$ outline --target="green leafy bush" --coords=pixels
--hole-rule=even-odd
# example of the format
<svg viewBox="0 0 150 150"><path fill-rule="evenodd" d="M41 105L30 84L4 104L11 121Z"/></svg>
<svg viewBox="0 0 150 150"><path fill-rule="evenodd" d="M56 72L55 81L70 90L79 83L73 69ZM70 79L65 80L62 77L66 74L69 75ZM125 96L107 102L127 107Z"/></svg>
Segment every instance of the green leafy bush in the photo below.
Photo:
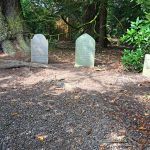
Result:
<svg viewBox="0 0 150 150"><path fill-rule="evenodd" d="M123 64L126 69L129 70L133 71L134 70L139 72L142 71L143 66L144 56L146 53L150 53L150 21L146 20L140 20L138 17L137 20L135 22L131 22L131 26L130 29L128 29L126 34L121 38L121 41L128 44L133 47L131 50L127 50L125 49L123 54L122 61Z"/></svg>
<svg viewBox="0 0 150 150"><path fill-rule="evenodd" d="M143 51L141 49L137 49L136 51L131 50L133 51L125 49L123 54L122 61L123 64L127 70L134 71L138 71L138 72L142 71L143 65L143 57L144 59Z"/></svg>

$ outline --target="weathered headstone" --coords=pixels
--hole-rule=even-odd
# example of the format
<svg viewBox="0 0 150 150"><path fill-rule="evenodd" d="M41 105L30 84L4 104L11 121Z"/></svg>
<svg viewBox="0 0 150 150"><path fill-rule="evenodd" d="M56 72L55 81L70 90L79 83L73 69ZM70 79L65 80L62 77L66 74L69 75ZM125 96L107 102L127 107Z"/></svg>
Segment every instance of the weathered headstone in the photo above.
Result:
<svg viewBox="0 0 150 150"><path fill-rule="evenodd" d="M145 57L143 71L143 75L149 77L150 77L150 54L146 54Z"/></svg>
<svg viewBox="0 0 150 150"><path fill-rule="evenodd" d="M95 40L92 38L94 37L92 37L86 33L82 35L76 40L76 45L75 49L76 47L75 54L75 67L81 67L79 66L90 67L94 67L95 51Z"/></svg>
<svg viewBox="0 0 150 150"><path fill-rule="evenodd" d="M41 63L48 64L48 40L46 39L44 35L40 34L35 34L33 38L32 40L31 38L31 62Z"/></svg>

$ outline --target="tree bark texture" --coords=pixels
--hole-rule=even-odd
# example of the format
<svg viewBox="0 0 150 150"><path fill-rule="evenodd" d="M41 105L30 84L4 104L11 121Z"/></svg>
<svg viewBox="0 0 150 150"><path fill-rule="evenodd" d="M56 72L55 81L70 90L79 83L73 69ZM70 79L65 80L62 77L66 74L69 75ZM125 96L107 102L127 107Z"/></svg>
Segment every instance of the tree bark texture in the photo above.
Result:
<svg viewBox="0 0 150 150"><path fill-rule="evenodd" d="M23 35L23 28L24 30L23 23L24 25L23 16L22 14L20 0L0 0L0 44L2 48L5 53L13 54L17 52L17 50L27 53L29 53L29 48L24 40ZM17 47L16 45L15 43L17 43Z"/></svg>
<svg viewBox="0 0 150 150"><path fill-rule="evenodd" d="M98 2L93 2L93 3L88 5L85 10L86 10L84 18L84 22L88 22L90 21L98 14L97 18L96 19L96 24L94 21L90 24L88 24L85 28L85 32L89 34L95 38L98 43L99 43L102 48L108 47L107 46L107 31L106 27L107 21L107 6L108 0L101 0Z"/></svg>
<svg viewBox="0 0 150 150"><path fill-rule="evenodd" d="M26 67L41 68L48 68L48 65L36 63L26 62L15 60L6 60L0 59L0 69L8 69L15 68Z"/></svg>
<svg viewBox="0 0 150 150"><path fill-rule="evenodd" d="M98 31L99 31L98 33L100 34L98 40L98 44L99 42L100 46L104 48L107 47L107 27L106 29L107 21L107 8L108 0L102 0L100 4L100 8L99 17L97 19L97 24L99 25L97 25L99 29Z"/></svg>
<svg viewBox="0 0 150 150"><path fill-rule="evenodd" d="M92 21L95 16L96 12L96 7L95 3L91 3L93 4L90 4L85 7L85 11L84 22L86 23L91 21L91 19ZM89 34L90 35L94 37L94 22L85 26L84 32Z"/></svg>

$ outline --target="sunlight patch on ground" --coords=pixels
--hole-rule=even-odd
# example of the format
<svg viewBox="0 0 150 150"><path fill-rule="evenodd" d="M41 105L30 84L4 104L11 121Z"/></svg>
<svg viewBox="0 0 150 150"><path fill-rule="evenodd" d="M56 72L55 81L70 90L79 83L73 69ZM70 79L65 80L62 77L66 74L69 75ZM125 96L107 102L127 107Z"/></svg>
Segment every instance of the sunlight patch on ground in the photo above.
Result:
<svg viewBox="0 0 150 150"><path fill-rule="evenodd" d="M4 77L0 77L0 81L7 80L12 78L12 76L8 76Z"/></svg>

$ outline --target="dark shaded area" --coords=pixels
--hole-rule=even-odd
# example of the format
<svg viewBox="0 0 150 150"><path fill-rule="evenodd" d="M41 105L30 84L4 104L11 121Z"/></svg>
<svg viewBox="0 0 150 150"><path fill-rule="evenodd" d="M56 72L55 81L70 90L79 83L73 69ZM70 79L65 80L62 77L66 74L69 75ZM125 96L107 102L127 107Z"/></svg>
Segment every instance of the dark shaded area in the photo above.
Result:
<svg viewBox="0 0 150 150"><path fill-rule="evenodd" d="M3 50L1 42L0 43L0 55L3 51Z"/></svg>

